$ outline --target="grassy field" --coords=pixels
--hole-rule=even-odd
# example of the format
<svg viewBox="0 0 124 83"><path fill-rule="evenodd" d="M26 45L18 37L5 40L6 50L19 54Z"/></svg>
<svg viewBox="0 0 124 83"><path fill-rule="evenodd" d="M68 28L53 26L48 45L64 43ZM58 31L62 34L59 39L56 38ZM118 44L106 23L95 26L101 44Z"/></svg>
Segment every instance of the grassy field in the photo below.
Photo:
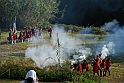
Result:
<svg viewBox="0 0 124 83"><path fill-rule="evenodd" d="M108 83L120 83L124 82L124 63L113 63L112 66L111 72L111 76L108 76L108 75L105 77L101 77L102 80Z"/></svg>
<svg viewBox="0 0 124 83"><path fill-rule="evenodd" d="M20 81L14 80L4 79L0 79L0 83L20 83Z"/></svg>
<svg viewBox="0 0 124 83"><path fill-rule="evenodd" d="M20 56L18 57L23 56L24 56L25 50L26 50L28 46L28 42L27 41L23 43L19 42L17 44L13 45L11 43L9 44L3 43L5 44L0 44L0 58L2 58L12 56ZM108 83L120 83L124 82L124 62L120 62L122 63L113 63L112 66L111 72L111 76L108 76L108 75L105 77L101 77L102 81L104 81ZM21 80L16 80L4 79L0 79L0 83L19 83L20 81ZM0 42L6 42L7 40L6 39L7 35L3 36L2 36L0 40ZM123 55L121 59L123 59L124 57ZM40 82L38 83L42 83L44 82ZM6 34L5 32L4 34Z"/></svg>

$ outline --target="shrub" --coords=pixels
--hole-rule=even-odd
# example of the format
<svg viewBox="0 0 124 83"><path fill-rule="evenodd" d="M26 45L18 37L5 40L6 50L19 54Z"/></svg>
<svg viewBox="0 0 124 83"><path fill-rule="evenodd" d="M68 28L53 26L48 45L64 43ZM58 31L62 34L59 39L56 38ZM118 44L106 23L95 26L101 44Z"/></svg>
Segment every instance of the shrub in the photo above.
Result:
<svg viewBox="0 0 124 83"><path fill-rule="evenodd" d="M37 73L39 80L39 81L46 82L72 82L76 83L77 82L92 83L101 83L100 79L101 78L92 76L92 74L90 72L82 74L79 72L74 71L70 70L70 69L67 64L66 64L61 67L56 66L58 65L54 66L50 66L40 69L42 68L35 67L30 65L26 65L29 64L29 63L31 64L30 58L29 60L23 60L24 61L22 62L18 60L22 60L22 59L17 59L17 62L16 60L13 62L12 63L13 58L11 59L10 57L10 60L6 61L0 66L0 78L3 78L8 79L6 78L14 79L18 79L18 80L22 79L20 80L24 79L27 72L28 71L31 69L34 69ZM21 62L22 63L18 63L18 61ZM32 64L34 64L33 61ZM26 63L27 63L27 64L23 64ZM9 70L10 68L10 72Z"/></svg>

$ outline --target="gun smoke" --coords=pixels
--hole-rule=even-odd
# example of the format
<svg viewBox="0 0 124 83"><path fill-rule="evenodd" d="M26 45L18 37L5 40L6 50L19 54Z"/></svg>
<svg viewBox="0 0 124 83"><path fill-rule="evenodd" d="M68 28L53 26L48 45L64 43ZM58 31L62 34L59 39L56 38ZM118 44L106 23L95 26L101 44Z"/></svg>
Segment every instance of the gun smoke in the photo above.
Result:
<svg viewBox="0 0 124 83"><path fill-rule="evenodd" d="M51 65L54 65L58 63L57 54L57 50L60 49L59 54L60 52L60 63L63 63L63 61L67 60L71 54L80 53L82 54L80 55L76 55L74 56L82 58L81 56L85 55L85 57L89 57L87 56L92 55L90 48L85 48L85 47L81 45L81 41L80 39L76 39L75 37L68 36L70 35L68 33L64 31L63 27L58 27L56 24L53 28L53 32L52 37L50 41L47 40L49 39L39 39L31 42L25 53L25 55L27 58L31 58L36 64L36 66L40 67L40 68ZM58 35L60 45L59 49L57 46L58 42L57 41L57 33Z"/></svg>
<svg viewBox="0 0 124 83"><path fill-rule="evenodd" d="M96 50L96 54L102 53L102 55L103 59L107 57L109 55L113 55L124 54L123 48L124 46L123 41L124 43L124 35L123 37L124 30L124 26L121 26L119 25L117 20L113 20L113 21L106 23L104 24L106 25L101 26L101 29L108 30L108 35L105 35L101 42L98 46L93 48L94 49L89 48L84 45L80 45L82 44L82 40L77 37L78 36L74 37L70 36L69 35L68 33L64 31L64 28L56 25L52 28L54 29L51 40L49 42L48 40L44 38L36 40L30 43L28 48L27 49L25 53L25 56L32 59L36 64L36 66L41 67L39 68L51 65L54 65L58 63L57 55L57 51L59 48L60 58L60 63L63 63L65 60L72 59L68 57L72 55L73 55L73 60L76 59L82 59L82 60L87 58L87 57L92 55L92 51L95 50ZM59 39L60 47L57 47L57 33ZM97 37L96 39L98 40ZM74 62L76 61L71 61Z"/></svg>
<svg viewBox="0 0 124 83"><path fill-rule="evenodd" d="M122 48L124 47L124 43L123 45L124 39L124 26L120 26L117 20L115 18L113 21L106 23L102 26L101 25L101 29L103 29L109 31L108 34L108 36L104 36L106 37L102 40L102 42L97 49L97 52L99 48L100 50L98 51L100 51L102 46L106 45L107 50L108 48L108 53L106 54L111 55L115 55L124 54L124 52Z"/></svg>

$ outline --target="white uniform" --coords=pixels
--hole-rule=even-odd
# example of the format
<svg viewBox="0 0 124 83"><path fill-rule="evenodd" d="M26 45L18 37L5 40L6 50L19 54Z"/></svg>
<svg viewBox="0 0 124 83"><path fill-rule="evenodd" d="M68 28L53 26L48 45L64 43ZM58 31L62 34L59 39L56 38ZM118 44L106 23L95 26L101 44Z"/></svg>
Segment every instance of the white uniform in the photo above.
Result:
<svg viewBox="0 0 124 83"><path fill-rule="evenodd" d="M34 82L35 83L39 83L35 80L37 79L36 72L33 70L29 70L26 75L25 79L27 79L29 77L33 78ZM25 83L25 80L23 80L19 83Z"/></svg>
<svg viewBox="0 0 124 83"><path fill-rule="evenodd" d="M106 46L105 44L102 48L101 54L102 52L101 58L104 59L106 58L109 53L109 51L106 47Z"/></svg>
<svg viewBox="0 0 124 83"><path fill-rule="evenodd" d="M34 82L34 83L39 83L37 82L36 82L37 76L36 77L36 72L33 70L29 70L27 74L26 75L25 79L27 79L29 77L33 78Z"/></svg>

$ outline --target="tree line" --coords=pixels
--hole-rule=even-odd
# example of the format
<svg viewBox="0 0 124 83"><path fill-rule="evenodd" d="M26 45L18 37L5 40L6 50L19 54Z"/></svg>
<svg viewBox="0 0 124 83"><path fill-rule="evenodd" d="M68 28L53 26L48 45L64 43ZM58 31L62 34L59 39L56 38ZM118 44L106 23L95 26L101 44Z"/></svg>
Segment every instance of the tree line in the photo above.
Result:
<svg viewBox="0 0 124 83"><path fill-rule="evenodd" d="M58 23L58 24L77 25L85 26L90 25L99 26L104 25L105 22L109 22L113 20L113 19L117 19L122 26L124 23L123 18L124 20L124 0L84 0L0 0L0 28L8 29L13 26L13 22L16 17L17 26L19 29L25 26L36 25L40 27L41 26L45 27L46 29L48 25Z"/></svg>
<svg viewBox="0 0 124 83"><path fill-rule="evenodd" d="M124 0L61 0L61 2L59 6L59 10L63 10L63 9L65 10L63 19L60 19L58 23L67 24L73 24L86 26L89 25L99 26L104 25L105 22L109 22L113 20L113 19L117 19L122 26L124 23L123 18L124 20ZM59 17L59 15L61 16L61 14L58 14L57 16Z"/></svg>
<svg viewBox="0 0 124 83"><path fill-rule="evenodd" d="M39 26L50 25L49 20L56 18L55 14L58 13L58 9L59 1L53 0L0 0L0 27L5 29L10 29L8 28L13 27L13 22L16 17L16 19L17 27L19 28L23 28L25 26L31 26L32 24L32 26L36 25Z"/></svg>

